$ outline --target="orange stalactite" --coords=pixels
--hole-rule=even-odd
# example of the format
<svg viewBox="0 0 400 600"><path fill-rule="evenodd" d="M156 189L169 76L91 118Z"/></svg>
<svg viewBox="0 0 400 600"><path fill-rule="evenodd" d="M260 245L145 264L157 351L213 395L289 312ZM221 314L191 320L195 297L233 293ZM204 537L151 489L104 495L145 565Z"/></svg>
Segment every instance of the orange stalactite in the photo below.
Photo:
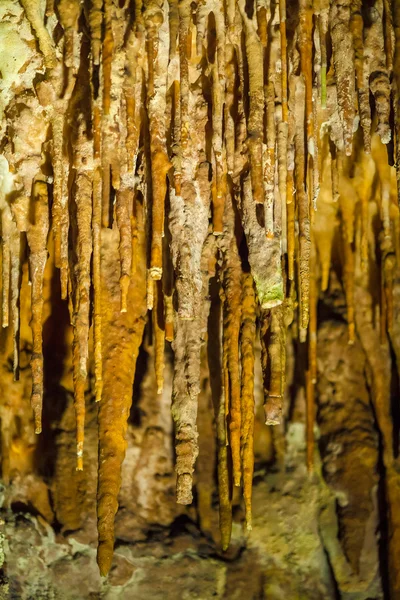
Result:
<svg viewBox="0 0 400 600"><path fill-rule="evenodd" d="M96 402L100 401L102 392L102 357L101 324L102 321L100 297L101 299L101 260L100 256L101 244L101 177L100 168L98 167L94 170L93 177L93 206L92 229L93 261L94 314L93 316L94 324L94 354L95 370Z"/></svg>
<svg viewBox="0 0 400 600"><path fill-rule="evenodd" d="M286 221L287 223L287 237L288 271L289 280L293 281L294 279L295 236L295 200L293 174L293 170L288 168L287 175L286 197L287 199L286 203L287 217Z"/></svg>
<svg viewBox="0 0 400 600"><path fill-rule="evenodd" d="M157 281L154 284L154 301L152 314L154 354L155 370L157 393L162 395L164 383L164 355L165 333L165 328L163 320L163 315L164 311L163 306L163 298L161 282Z"/></svg>
<svg viewBox="0 0 400 600"><path fill-rule="evenodd" d="M241 350L242 369L241 374L241 452L243 479L243 492L246 516L245 517L247 530L252 530L252 513L251 509L252 493L252 484L254 465L253 437L254 433L254 350L256 335L256 306L252 274L243 274L242 301Z"/></svg>
<svg viewBox="0 0 400 600"><path fill-rule="evenodd" d="M295 136L295 154L294 177L296 193L296 203L298 211L299 231L299 261L300 283L301 315L301 326L303 330L307 329L309 317L309 275L310 267L309 263L310 259L310 204L305 183L305 169L306 157L304 145L304 127L302 123L297 128Z"/></svg>
<svg viewBox="0 0 400 600"><path fill-rule="evenodd" d="M93 155L92 145L85 136L84 125L80 124L79 129L75 160L76 177L75 182L75 196L77 227L77 268L75 274L76 280L72 281L72 289L70 294L73 298L74 311L73 315L74 337L73 348L74 394L77 428L77 470L83 470L83 455L85 408L85 398L84 393L86 382L89 357L89 325L91 274L92 238L92 213L93 167L92 159Z"/></svg>
<svg viewBox="0 0 400 600"><path fill-rule="evenodd" d="M49 217L48 192L46 183L42 181L36 181L33 186L33 220L27 231L27 238L30 252L29 257L29 262L31 282L31 305L32 315L31 324L33 344L33 350L31 362L32 376L32 387L31 404L34 412L35 426L35 432L40 433L42 429L41 421L43 398L43 360L42 323L43 301L43 286L44 272L47 259L47 240L49 229Z"/></svg>
<svg viewBox="0 0 400 600"><path fill-rule="evenodd" d="M316 249L314 240L312 239L310 262L310 310L309 329L308 352L308 368L312 383L314 385L317 379L317 307L318 299L316 275L317 262L316 257Z"/></svg>
<svg viewBox="0 0 400 600"><path fill-rule="evenodd" d="M235 486L240 486L241 480L241 469L240 450L241 428L240 387L239 352L239 339L241 312L241 270L240 259L236 247L236 239L232 237L228 246L225 260L224 281L225 296L224 317L224 328L226 332L227 369L229 377L229 415L228 420L230 445L232 454L233 470L233 478Z"/></svg>
<svg viewBox="0 0 400 600"><path fill-rule="evenodd" d="M152 167L152 185L153 193L152 216L152 232L151 255L151 260L150 275L155 280L161 279L162 273L162 241L164 226L165 204L165 199L167 187L166 175L170 168L170 163L165 152L155 148L153 153L151 163Z"/></svg>
<svg viewBox="0 0 400 600"><path fill-rule="evenodd" d="M9 326L9 306L10 284L10 228L11 216L9 207L5 206L2 210L1 215L2 266L2 327L5 328Z"/></svg>
<svg viewBox="0 0 400 600"><path fill-rule="evenodd" d="M93 326L94 346L95 380L95 390L96 402L100 401L102 392L102 354L101 331L101 285L100 281L101 273L101 244L102 204L102 181L100 161L101 159L101 117L99 105L95 103L93 110L93 154L94 164L93 179L92 202L93 209L92 218L92 237L93 259L93 284L94 292L93 313L94 328Z"/></svg>
<svg viewBox="0 0 400 600"><path fill-rule="evenodd" d="M215 403L215 412L217 435L218 467L219 517L219 526L221 538L221 545L224 552L228 549L231 537L232 525L232 485L229 464L229 442L227 432L227 419L229 412L229 375L227 365L227 359L226 337L223 332L221 317L221 307L224 302L224 292L222 286L220 289L220 303L217 310L216 318L213 322L219 333L212 339L213 343L212 347L217 347L218 361L223 371L216 376L220 378L220 385L217 389L218 396ZM209 357L209 363L210 375L215 366L214 357ZM221 344L221 333L223 338Z"/></svg>

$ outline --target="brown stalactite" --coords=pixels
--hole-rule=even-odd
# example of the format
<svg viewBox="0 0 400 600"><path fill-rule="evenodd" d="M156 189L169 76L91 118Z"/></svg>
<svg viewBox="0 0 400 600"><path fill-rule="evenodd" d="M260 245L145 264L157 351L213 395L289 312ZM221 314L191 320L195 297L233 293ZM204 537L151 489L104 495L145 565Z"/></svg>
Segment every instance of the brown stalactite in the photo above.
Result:
<svg viewBox="0 0 400 600"><path fill-rule="evenodd" d="M393 103L396 140L395 142L396 162L397 184L399 203L400 205L400 8L399 4L392 0L393 25L395 41L393 64Z"/></svg>
<svg viewBox="0 0 400 600"><path fill-rule="evenodd" d="M307 193L305 180L306 158L304 143L304 124L300 123L297 127L295 137L295 154L294 177L296 193L296 202L298 209L299 231L299 260L300 282L301 316L301 327L305 330L307 329L309 317L309 271L310 267L309 263L310 259L310 205ZM299 96L295 95L300 99L302 96L301 91Z"/></svg>
<svg viewBox="0 0 400 600"><path fill-rule="evenodd" d="M164 314L162 289L159 281L153 283L154 289L154 302L152 314L153 320L153 341L155 349L155 372L157 388L157 393L162 395L164 383L164 354L165 332L165 328L163 320Z"/></svg>
<svg viewBox="0 0 400 600"><path fill-rule="evenodd" d="M89 320L91 273L90 269L92 250L92 207L93 153L92 145L86 137L84 130L84 124L80 122L79 127L74 168L76 172L74 195L76 206L77 236L76 248L77 252L77 263L74 275L72 295L74 307L73 321L74 331L73 354L75 404L77 425L77 469L82 471L85 412L85 403L84 392L86 381L89 356Z"/></svg>
<svg viewBox="0 0 400 600"><path fill-rule="evenodd" d="M369 154L371 147L371 111L369 101L369 89L367 71L364 61L363 26L363 20L361 12L362 4L361 0L352 0L351 5L350 27L353 40L354 58L355 68L356 84L358 96L359 111L361 126L363 130L364 150Z"/></svg>
<svg viewBox="0 0 400 600"><path fill-rule="evenodd" d="M94 299L93 305L94 337L94 353L95 371L96 401L100 401L102 392L102 356L101 323L102 319L101 308L101 260L100 256L101 246L101 175L100 168L96 167L93 173L93 203L92 226L93 267L93 277Z"/></svg>
<svg viewBox="0 0 400 600"><path fill-rule="evenodd" d="M91 0L89 12L89 20L91 43L93 61L95 65L99 65L100 61L101 43L101 31L103 19L102 6L103 8L103 0Z"/></svg>
<svg viewBox="0 0 400 600"><path fill-rule="evenodd" d="M9 213L10 211L9 207L5 206L2 210L1 215L2 245L2 328L8 327L9 321L9 298L10 276L10 236L9 225L11 217Z"/></svg>
<svg viewBox="0 0 400 600"><path fill-rule="evenodd" d="M388 144L391 139L390 117L391 101L391 92L389 76L386 67L386 61L383 34L383 0L377 0L371 10L373 14L371 26L367 29L364 38L364 67L369 70L368 74L369 88L374 97L377 122L377 126L376 130L381 139L384 144Z"/></svg>
<svg viewBox="0 0 400 600"><path fill-rule="evenodd" d="M99 472L97 502L97 509L99 540L97 558L101 574L106 575L110 568L113 554L114 536L114 519L118 506L118 495L121 484L121 467L125 454L127 421L132 400L132 388L138 351L142 338L145 322L146 307L145 276L145 266L142 261L138 262L135 280L129 287L127 301L128 309L126 313L120 312L120 294L118 273L115 269L115 259L118 255L118 236L115 228L102 239L102 272L101 276L102 288L102 339L103 361L103 392L99 408ZM144 238L143 233L139 240L138 251L141 257L145 257Z"/></svg>
<svg viewBox="0 0 400 600"><path fill-rule="evenodd" d="M47 259L47 240L49 229L49 213L47 184L41 181L34 182L32 199L33 207L33 219L27 231L27 238L30 252L29 257L30 274L32 287L31 292L31 298L32 316L31 323L33 343L33 350L31 362L32 376L32 391L31 402L35 420L35 432L40 433L42 429L41 419L43 396L43 364L42 331L43 293L43 280L45 267Z"/></svg>
<svg viewBox="0 0 400 600"><path fill-rule="evenodd" d="M19 346L20 324L19 298L20 294L21 262L21 234L13 220L10 238L10 254L11 258L10 279L11 294L10 297L10 309L13 333L13 368L14 380L18 380L19 376Z"/></svg>
<svg viewBox="0 0 400 600"><path fill-rule="evenodd" d="M338 101L343 130L343 142L346 155L350 156L352 151L352 144L355 113L354 109L355 101L354 64L354 59L353 42L350 27L350 0L344 0L341 4L331 2L330 17L330 28L332 43L333 63L334 63L337 88Z"/></svg>
<svg viewBox="0 0 400 600"><path fill-rule="evenodd" d="M45 26L41 13L40 4L35 0L20 0L31 26L34 31L38 41L40 49L43 54L46 67L51 68L55 66L56 62L55 48L52 40Z"/></svg>
<svg viewBox="0 0 400 600"><path fill-rule="evenodd" d="M248 19L243 1L238 3L244 26L246 45L246 56L249 73L249 92L250 100L249 117L247 126L248 132L248 138L249 158L251 169L251 179L253 199L256 204L264 204L264 195L262 183L263 179L262 140L264 104L263 65L263 49L256 30L255 24Z"/></svg>
<svg viewBox="0 0 400 600"><path fill-rule="evenodd" d="M164 18L162 4L159 5L155 2L149 2L144 13L144 18L147 35L148 47L153 49L148 54L148 82L147 86L151 161L152 189L152 234L150 268L150 276L155 280L161 279L162 273L162 239L164 232L165 199L167 188L166 174L171 166L165 149L165 127L163 123L166 107L167 66L168 62L168 27L165 21L163 25ZM160 40L160 26L164 29L164 35Z"/></svg>
<svg viewBox="0 0 400 600"><path fill-rule="evenodd" d="M262 318L262 324L260 332L263 356L262 361L264 384L264 391L265 401L264 405L265 421L266 425L276 425L280 424L282 415L282 406L285 381L285 355L286 351L285 346L286 340L284 310L283 305L271 310L269 314L264 314Z"/></svg>
<svg viewBox="0 0 400 600"><path fill-rule="evenodd" d="M241 422L240 381L239 352L239 337L241 318L241 290L242 270L234 229L234 215L232 205L227 201L225 214L226 230L224 234L224 263L223 272L224 304L223 316L224 332L224 340L226 351L228 382L228 388L225 392L229 398L229 415L228 419L229 435L229 441L231 449L233 466L233 478L235 486L241 486L241 460L240 456Z"/></svg>

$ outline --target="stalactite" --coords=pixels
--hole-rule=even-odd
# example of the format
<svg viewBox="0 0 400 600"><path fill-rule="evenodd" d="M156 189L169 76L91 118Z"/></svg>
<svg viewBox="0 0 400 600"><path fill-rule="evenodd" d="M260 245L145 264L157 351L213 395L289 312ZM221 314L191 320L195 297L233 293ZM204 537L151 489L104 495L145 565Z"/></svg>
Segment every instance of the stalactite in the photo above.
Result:
<svg viewBox="0 0 400 600"><path fill-rule="evenodd" d="M223 14L218 9L215 13L216 39L216 50L214 59L211 65L212 93L212 135L213 157L215 165L215 190L212 201L213 207L213 230L215 235L221 234L223 230L223 223L224 207L226 191L226 152L223 146L223 122L224 106L223 101L225 84L225 80L224 76L225 72L225 38L224 31Z"/></svg>
<svg viewBox="0 0 400 600"><path fill-rule="evenodd" d="M192 500L192 484L194 464L198 454L197 429L196 425L197 407L197 400L199 389L200 351L207 322L209 306L208 296L209 266L209 259L214 249L215 237L208 235L204 245L201 258L202 288L195 296L196 318L189 320L180 318L179 313L175 313L174 338L172 345L175 354L173 387L172 394L172 414L175 424L176 433L175 438L177 485L177 502L181 504L190 504Z"/></svg>
<svg viewBox="0 0 400 600"><path fill-rule="evenodd" d="M44 271L47 259L47 240L49 229L49 219L48 192L46 183L42 181L35 181L33 188L33 219L27 231L27 238L30 252L29 257L31 284L31 296L32 316L31 323L33 343L33 351L31 360L32 378L32 389L31 404L34 412L35 426L35 432L40 433L42 429L41 419L43 396L43 364L42 331L43 291L43 283Z"/></svg>
<svg viewBox="0 0 400 600"><path fill-rule="evenodd" d="M246 45L246 56L249 72L249 89L250 103L248 125L248 137L249 157L251 169L251 180L253 199L256 204L264 204L264 196L262 184L263 178L262 149L262 140L261 133L263 129L264 96L263 73L263 48L258 36L255 25L247 16L245 8L245 3L242 1L238 4L244 25Z"/></svg>
<svg viewBox="0 0 400 600"><path fill-rule="evenodd" d="M394 112L395 132L396 136L395 141L396 165L398 198L400 203L400 6L395 2L392 3L393 19L393 24L395 39L395 43L393 65L393 104Z"/></svg>
<svg viewBox="0 0 400 600"><path fill-rule="evenodd" d="M217 445L217 469L219 504L219 525L222 549L227 550L231 539L232 523L231 480L229 470L228 453L229 447L227 443L226 428L226 397L229 385L228 381L227 356L225 349L225 343L221 343L221 338L223 334L222 311L224 300L224 294L222 286L219 287L219 295L216 291L211 297L209 325L214 333L207 339L208 362L216 425Z"/></svg>
<svg viewBox="0 0 400 600"><path fill-rule="evenodd" d="M350 156L352 151L352 145L355 114L354 108L355 102L354 61L353 41L350 26L350 0L346 0L339 5L335 3L331 3L330 17L330 29L332 42L333 64L334 62L336 80L339 109L343 130L343 142L346 155Z"/></svg>
<svg viewBox="0 0 400 600"><path fill-rule="evenodd" d="M292 72L289 81L289 97L288 136L287 145L288 153L287 168L286 191L286 212L287 244L288 277L291 282L294 278L295 242L296 235L295 234L295 203L296 197L294 184L295 152L294 142L295 130L295 118L293 112L293 107L295 92L295 78Z"/></svg>
<svg viewBox="0 0 400 600"><path fill-rule="evenodd" d="M320 2L317 20L321 55L320 77L321 83L321 95L320 100L322 109L326 109L327 101L327 81L326 83L327 75L327 38L329 14L329 2L326 0Z"/></svg>
<svg viewBox="0 0 400 600"><path fill-rule="evenodd" d="M125 313L120 312L119 274L115 269L115 260L118 255L118 235L115 229L103 235L102 246L101 299L102 323L103 373L103 392L99 408L99 470L97 504L98 529L99 539L97 558L101 575L107 575L111 565L114 541L114 519L118 506L118 495L121 484L121 466L125 455L127 420L132 400L132 388L138 351L142 338L145 322L146 307L145 280L145 266L143 262L145 255L143 228L139 239L138 252L142 260L138 262L135 284L131 283L128 292L128 305L130 309ZM139 220L144 217L140 213Z"/></svg>
<svg viewBox="0 0 400 600"><path fill-rule="evenodd" d="M93 173L92 192L93 196L92 223L93 272L94 303L93 301L94 341L95 383L95 388L96 402L100 401L102 392L102 356L101 323L102 319L101 312L101 260L100 256L101 246L101 237L102 183L100 163L101 149L100 128L101 126L98 105L94 107L93 129Z"/></svg>
<svg viewBox="0 0 400 600"><path fill-rule="evenodd" d="M262 309L270 308L279 305L283 300L283 283L280 256L280 242L279 238L266 236L264 227L260 225L257 218L256 205L253 199L250 180L247 176L243 182L242 221L248 247L251 271L256 285L257 293Z"/></svg>
<svg viewBox="0 0 400 600"><path fill-rule="evenodd" d="M286 339L285 314L285 307L282 305L262 315L261 328L260 333L262 349L262 360L265 402L264 404L265 422L268 425L277 425L281 422L283 397L285 382L285 347Z"/></svg>
<svg viewBox="0 0 400 600"><path fill-rule="evenodd" d="M314 423L315 401L315 385L317 381L317 301L316 260L316 248L314 240L313 231L312 233L310 263L310 308L308 350L308 369L305 374L306 413L306 419L307 467L309 472L312 472L314 461Z"/></svg>
<svg viewBox="0 0 400 600"><path fill-rule="evenodd" d="M62 115L57 112L52 119L53 153L54 191L54 196L52 209L54 240L55 238L55 265L61 269L61 296L64 300L67 295L68 261L68 227L66 185L66 175L64 167L63 155L64 139L64 121Z"/></svg>
<svg viewBox="0 0 400 600"><path fill-rule="evenodd" d="M8 327L9 323L9 301L10 279L10 234L11 218L10 209L8 205L2 207L1 216L1 224L2 246L2 328Z"/></svg>
<svg viewBox="0 0 400 600"><path fill-rule="evenodd" d="M78 27L78 21L81 10L81 3L77 0L59 0L58 5L58 11L60 22L64 30L64 36L65 40L64 44L65 50L65 65L69 68L74 68L75 56L76 39Z"/></svg>
<svg viewBox="0 0 400 600"><path fill-rule="evenodd" d="M228 447L226 443L225 396L221 393L218 412L217 423L218 457L218 478L219 500L219 518L221 537L221 544L223 551L228 549L231 537L232 525L232 510L230 490L230 480L228 462Z"/></svg>
<svg viewBox="0 0 400 600"><path fill-rule="evenodd" d="M275 197L275 113L275 94L272 82L265 90L266 96L266 112L267 116L266 121L266 134L267 146L264 164L264 186L265 200L264 204L265 208L265 226L267 238L274 238L274 217L276 216Z"/></svg>
<svg viewBox="0 0 400 600"><path fill-rule="evenodd" d="M164 344L165 336L163 320L164 311L163 308L163 298L162 289L160 283L154 281L154 302L152 314L153 331L153 335L155 351L154 362L155 360L155 370L157 389L157 393L161 394L163 390L164 380L163 372L164 370Z"/></svg>
<svg viewBox="0 0 400 600"><path fill-rule="evenodd" d="M111 143L109 127L111 101L110 97L112 80L112 64L114 52L114 40L112 27L113 7L113 0L104 0L104 10L103 19L104 33L102 47L102 100L101 153L102 181L102 227L109 227L110 215L111 164Z"/></svg>
<svg viewBox="0 0 400 600"><path fill-rule="evenodd" d="M89 20L91 43L91 47L94 65L99 65L100 61L101 43L101 32L103 17L102 10L103 4L103 0L92 0L89 12Z"/></svg>
<svg viewBox="0 0 400 600"><path fill-rule="evenodd" d="M391 93L389 77L386 68L386 61L383 34L383 0L377 0L369 12L373 13L371 26L366 31L364 42L364 67L369 69L368 77L369 81L369 87L374 97L377 122L377 132L384 144L388 144L391 138L390 119L390 97Z"/></svg>
<svg viewBox="0 0 400 600"><path fill-rule="evenodd" d="M74 299L74 313L73 317L74 333L73 352L75 409L77 425L77 470L83 470L83 453L85 410L84 390L87 377L87 371L89 355L89 323L90 289L91 280L90 273L90 267L92 251L92 201L93 157L92 145L85 135L83 121L79 126L78 139L76 149L75 165L76 172L74 197L75 197L77 220L77 239L76 246L77 250L76 283L76 295Z"/></svg>
<svg viewBox="0 0 400 600"><path fill-rule="evenodd" d="M312 4L307 0L300 0L299 12L300 28L298 41L299 47L301 71L304 79L305 95L305 116L306 132L307 150L312 160L314 153L314 134L313 119L312 96Z"/></svg>
<svg viewBox="0 0 400 600"><path fill-rule="evenodd" d="M47 68L51 68L55 66L56 62L56 57L54 45L50 36L46 28L42 17L40 4L35 0L21 0L21 3L25 11L27 17L34 31L39 43L40 49L43 54L45 62Z"/></svg>
<svg viewBox="0 0 400 600"><path fill-rule="evenodd" d="M252 514L251 510L252 488L252 483L254 467L253 435L254 433L254 351L256 331L255 318L256 320L256 309L253 285L253 277L249 274L243 274L242 298L241 353L242 368L241 375L241 448L243 479L243 492L246 514L245 518L247 530L251 530L252 526Z"/></svg>
<svg viewBox="0 0 400 600"><path fill-rule="evenodd" d="M19 300L20 292L21 264L21 235L14 221L12 221L12 225L10 239L10 255L11 259L10 278L11 295L10 300L10 308L13 333L13 366L14 380L18 380L19 376L19 346L20 324Z"/></svg>
<svg viewBox="0 0 400 600"><path fill-rule="evenodd" d="M226 228L224 235L224 250L223 285L225 298L223 316L226 354L228 379L228 387L227 392L229 400L229 440L232 456L234 485L239 486L241 482L241 461L240 457L241 421L240 390L239 343L239 337L241 317L241 288L242 270L234 229L234 218L233 207L227 199L225 216Z"/></svg>
<svg viewBox="0 0 400 600"><path fill-rule="evenodd" d="M170 167L170 163L165 148L165 128L162 124L166 108L166 94L169 38L168 34L169 30L166 16L163 12L162 4L158 5L150 2L144 13L145 25L147 31L148 55L148 103L151 161L152 187L152 235L150 269L150 276L156 280L161 279L162 271L162 242L164 223L165 199L167 188L166 175Z"/></svg>
<svg viewBox="0 0 400 600"><path fill-rule="evenodd" d="M64 300L67 296L68 266L68 240L69 220L67 184L68 178L68 166L64 158L64 129L65 125L63 113L67 106L72 89L69 91L69 95L63 99L59 99L56 87L53 82L44 81L39 83L37 90L39 101L47 113L51 125L52 141L52 166L54 179L53 190L52 217L52 230L55 246L55 265L60 269L61 287L61 296ZM53 81L57 81L55 76Z"/></svg>
<svg viewBox="0 0 400 600"><path fill-rule="evenodd" d="M296 194L296 201L298 209L299 231L299 259L300 281L301 313L301 327L305 330L307 329L309 314L309 276L310 244L310 209L304 176L306 159L304 144L304 125L301 121L296 127L295 140L295 162L294 171ZM302 99L303 95L301 90L298 96L296 92L296 98Z"/></svg>
<svg viewBox="0 0 400 600"><path fill-rule="evenodd" d="M189 85L188 42L190 23L190 5L189 0L185 0L178 4L179 16L179 75L180 79L179 84L179 102L176 104L179 109L179 131L175 140L177 145L178 159L178 176L179 174L179 158L181 162L184 158L183 155L186 151L189 133Z"/></svg>
<svg viewBox="0 0 400 600"><path fill-rule="evenodd" d="M364 147L365 151L369 154L371 147L371 111L369 101L369 88L367 70L364 63L363 21L361 12L362 4L361 0L353 0L351 4L351 8L350 27L353 40L354 58L356 83L358 98L360 120L363 131Z"/></svg>

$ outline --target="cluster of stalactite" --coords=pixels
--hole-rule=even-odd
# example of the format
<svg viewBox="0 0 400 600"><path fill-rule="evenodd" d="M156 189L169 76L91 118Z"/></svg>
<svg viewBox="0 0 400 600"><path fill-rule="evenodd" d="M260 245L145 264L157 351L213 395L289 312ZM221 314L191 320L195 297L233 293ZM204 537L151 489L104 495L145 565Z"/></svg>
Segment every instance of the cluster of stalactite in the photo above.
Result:
<svg viewBox="0 0 400 600"><path fill-rule="evenodd" d="M286 331L290 325L309 350L305 374L308 469L313 469L314 390L317 372L317 300L328 286L334 238L340 250L341 277L346 296L349 345L356 334L355 277L369 285L371 265L378 262L380 290L378 305L382 340L393 326L393 277L400 260L400 227L396 180L400 178L400 4L394 0L278 0L227 1L127 0L20 0L43 59L30 88L18 91L5 109L2 144L1 238L2 242L2 325L14 328L14 375L18 378L19 294L23 262L29 260L32 318L32 404L36 432L40 434L43 392L42 287L50 239L60 277L62 298L67 299L73 331L73 361L77 438L77 469L84 468L85 388L93 364L96 399L99 403L98 560L102 575L109 571L113 554L114 525L135 365L147 315L151 322L158 393L163 391L164 344L171 344L174 355L172 413L175 425L177 502L192 503L192 481L198 449L197 402L200 389L200 350L207 343L216 422L221 541L224 549L230 544L232 486L242 486L247 528L251 529L254 408L254 351L259 334L265 394L265 424L280 424L285 380ZM393 460L390 424L382 417L385 468L390 470ZM119 235L119 262L108 249L113 231ZM218 285L219 302L210 300L210 285Z"/></svg>

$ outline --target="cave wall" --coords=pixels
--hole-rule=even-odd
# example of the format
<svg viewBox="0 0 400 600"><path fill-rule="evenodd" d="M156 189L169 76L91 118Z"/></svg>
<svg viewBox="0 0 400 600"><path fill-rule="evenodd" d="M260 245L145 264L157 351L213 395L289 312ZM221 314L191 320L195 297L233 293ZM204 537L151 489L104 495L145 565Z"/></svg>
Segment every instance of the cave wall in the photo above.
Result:
<svg viewBox="0 0 400 600"><path fill-rule="evenodd" d="M394 1L227 3L153 2L4 0L0 4L0 180L2 303L0 341L0 415L1 451L0 594L6 598L207 598L397 600L400 594L399 360L400 230L398 199L400 36L398 4Z"/></svg>

